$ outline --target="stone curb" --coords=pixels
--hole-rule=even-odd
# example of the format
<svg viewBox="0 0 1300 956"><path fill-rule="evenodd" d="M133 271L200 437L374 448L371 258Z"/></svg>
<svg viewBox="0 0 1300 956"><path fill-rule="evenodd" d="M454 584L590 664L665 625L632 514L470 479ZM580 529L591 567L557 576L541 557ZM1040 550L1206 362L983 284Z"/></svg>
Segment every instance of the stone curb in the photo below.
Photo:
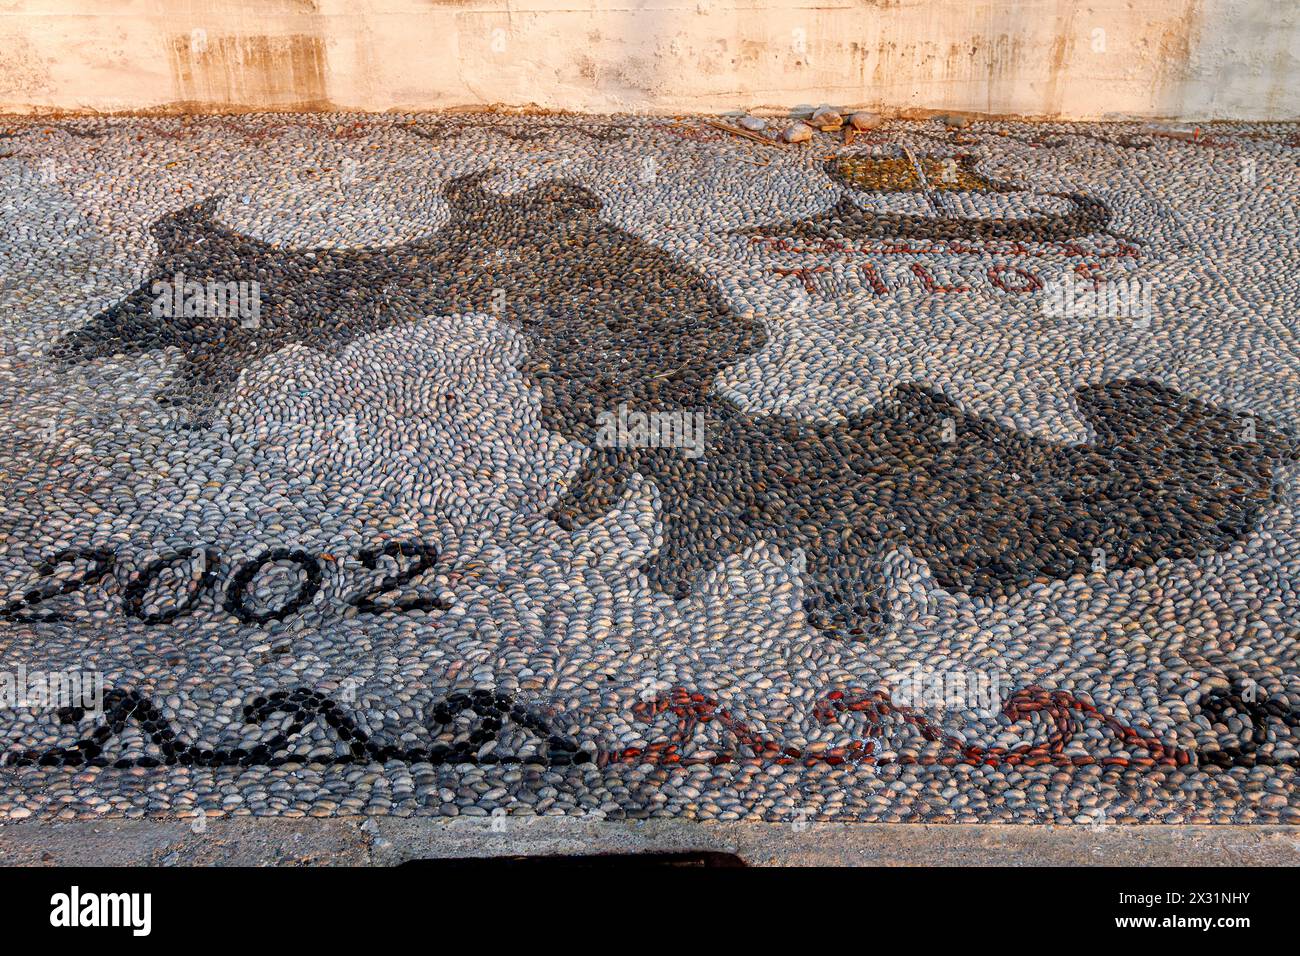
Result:
<svg viewBox="0 0 1300 956"><path fill-rule="evenodd" d="M209 820L205 832L195 834L185 820L80 821L61 823L27 821L0 826L0 864L57 866L390 865L430 859L611 854L706 852L731 854L754 866L1300 866L1300 826L1114 826L1098 829L1081 826L871 824L810 823L797 830L793 824L749 822L706 824L675 820L611 823L545 817L483 818L455 820L350 817L306 820L242 819Z"/></svg>

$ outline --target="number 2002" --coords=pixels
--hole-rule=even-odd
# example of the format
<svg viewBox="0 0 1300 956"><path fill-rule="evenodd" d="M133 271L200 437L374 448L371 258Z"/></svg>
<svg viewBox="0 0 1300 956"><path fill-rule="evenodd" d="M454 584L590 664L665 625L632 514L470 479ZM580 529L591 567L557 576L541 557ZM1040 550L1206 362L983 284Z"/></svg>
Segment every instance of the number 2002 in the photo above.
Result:
<svg viewBox="0 0 1300 956"><path fill-rule="evenodd" d="M284 618L311 603L322 586L323 577L320 559L305 551L281 547L266 550L235 567L221 592L223 607L243 622L258 625ZM170 622L194 610L204 592L217 588L223 561L215 549L195 546L169 553L150 562L122 588L123 613L148 625ZM421 610L445 610L449 604L435 597L418 596L381 603L375 598L401 588L434 567L439 555L435 546L409 542L389 542L377 549L365 549L356 554L363 567L376 572L381 558L389 558L400 567L394 574L385 574L376 584L345 599L363 615ZM0 618L29 622L55 622L69 619L59 610L40 607L52 599L78 591L113 574L118 562L112 550L91 548L67 548L42 561L36 570L42 578L53 577L61 566L83 562L89 567L62 580L38 585L0 608ZM259 611L250 607L248 587L263 568L282 561L295 565L305 574L294 595L277 607ZM192 575L183 597L175 606L156 612L146 611L145 599L150 589L168 569L180 568L199 560L201 573ZM411 559L403 568L402 559Z"/></svg>

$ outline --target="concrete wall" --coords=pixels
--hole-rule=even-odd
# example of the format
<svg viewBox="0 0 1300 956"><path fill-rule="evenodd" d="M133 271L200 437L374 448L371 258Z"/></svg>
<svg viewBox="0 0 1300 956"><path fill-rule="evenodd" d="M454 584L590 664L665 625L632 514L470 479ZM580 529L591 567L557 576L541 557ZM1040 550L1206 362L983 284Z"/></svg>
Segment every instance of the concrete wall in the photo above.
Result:
<svg viewBox="0 0 1300 956"><path fill-rule="evenodd" d="M896 111L935 109L1067 118L1300 119L1300 4L1293 0L567 0L0 0L0 112L279 109L419 110L497 103L597 111L706 111L828 103Z"/></svg>

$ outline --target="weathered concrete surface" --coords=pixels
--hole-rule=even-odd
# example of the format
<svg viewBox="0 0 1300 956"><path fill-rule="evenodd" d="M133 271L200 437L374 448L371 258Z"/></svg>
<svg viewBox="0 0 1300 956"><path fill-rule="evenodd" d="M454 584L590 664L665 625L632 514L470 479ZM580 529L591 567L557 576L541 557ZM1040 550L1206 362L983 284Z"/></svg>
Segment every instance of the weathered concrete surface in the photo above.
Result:
<svg viewBox="0 0 1300 956"><path fill-rule="evenodd" d="M60 824L20 824L0 827L0 861L5 865L89 866L230 865L362 865L372 861L369 841L356 820L213 820L204 833L194 833L188 821L133 820L129 821L79 821Z"/></svg>
<svg viewBox="0 0 1300 956"><path fill-rule="evenodd" d="M0 0L0 112L260 109L428 110L464 105L509 104L596 111L706 111L825 102L890 111L933 109L1062 118L1290 119L1300 116L1300 5L1269 0L820 0L647 0L567 5L545 0L216 0L200 4L165 4L150 0Z"/></svg>
<svg viewBox="0 0 1300 956"><path fill-rule="evenodd" d="M788 824L740 823L711 825L669 820L623 823L592 822L562 818L515 818L442 821L389 818L338 818L314 820L245 819L210 820L204 833L193 833L188 822L151 820L56 823L17 823L0 826L0 865L394 865L413 860L446 858L700 852L736 854L749 865L978 866L989 865L1042 866L1292 866L1300 864L1300 827L1086 827L811 824L800 831Z"/></svg>

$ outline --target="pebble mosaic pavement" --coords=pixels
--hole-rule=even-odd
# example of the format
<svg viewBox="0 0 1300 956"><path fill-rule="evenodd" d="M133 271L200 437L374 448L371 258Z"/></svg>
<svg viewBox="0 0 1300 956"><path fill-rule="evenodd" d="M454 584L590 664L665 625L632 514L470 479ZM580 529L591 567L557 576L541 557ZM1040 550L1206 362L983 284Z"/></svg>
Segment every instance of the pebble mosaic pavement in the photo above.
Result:
<svg viewBox="0 0 1300 956"><path fill-rule="evenodd" d="M107 688L101 713L16 705L0 709L0 818L553 814L637 818L1059 823L1298 823L1300 430L1299 132L1295 126L1220 124L1193 138L1135 125L889 122L847 146L826 135L805 146L763 147L692 119L466 116L16 121L0 131L0 403L0 673L97 672ZM179 276L197 283L258 283L259 315L160 313L160 289ZM1135 315L1044 313L1046 295L1067 278L1083 289L1140 288L1147 309ZM644 410L694 425L697 444L608 443L601 425ZM947 678L944 698L917 692Z"/></svg>

